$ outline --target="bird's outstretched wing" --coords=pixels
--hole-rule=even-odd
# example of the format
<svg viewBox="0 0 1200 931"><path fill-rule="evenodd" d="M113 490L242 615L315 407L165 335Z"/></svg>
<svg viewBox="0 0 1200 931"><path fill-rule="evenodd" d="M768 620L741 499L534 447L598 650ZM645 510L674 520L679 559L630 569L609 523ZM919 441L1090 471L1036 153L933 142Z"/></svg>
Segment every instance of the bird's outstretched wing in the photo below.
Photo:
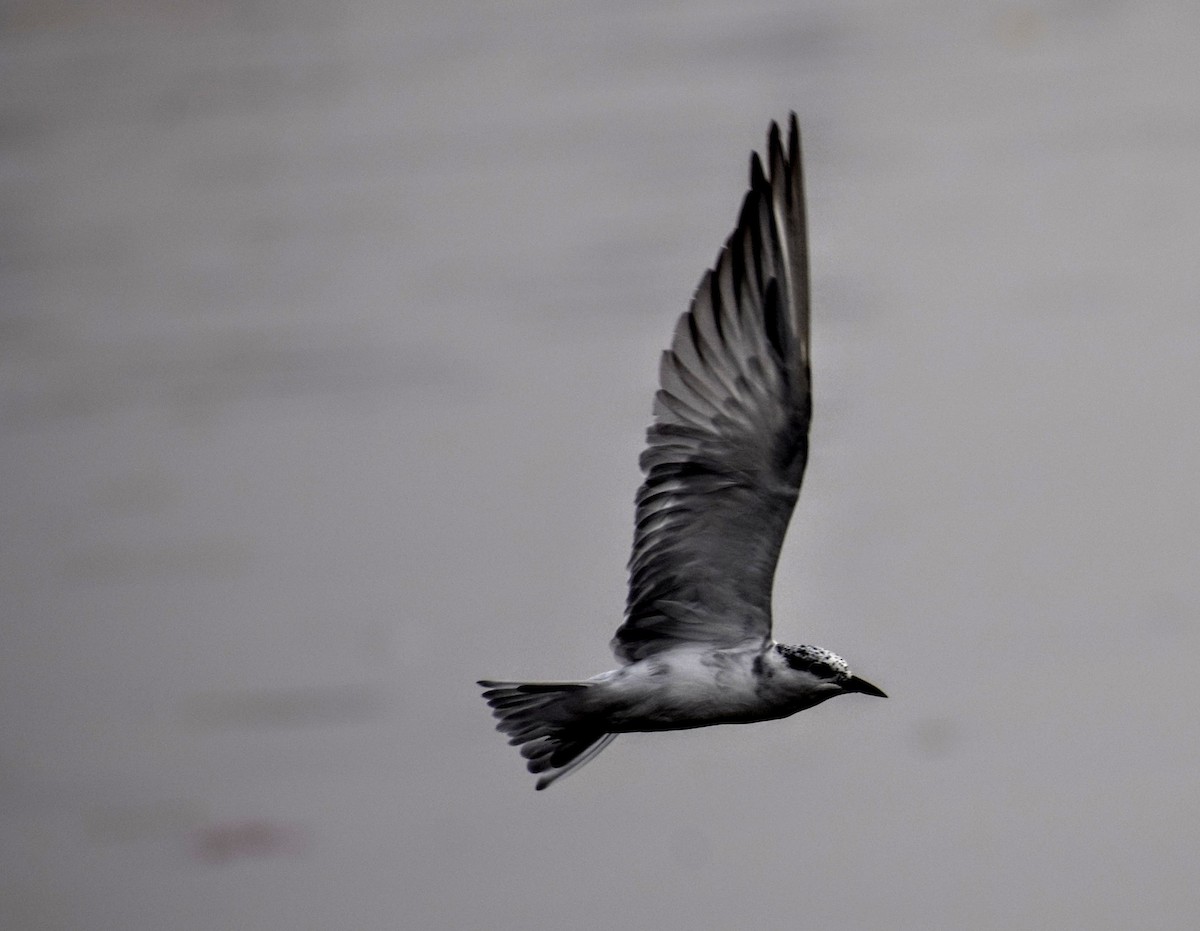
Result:
<svg viewBox="0 0 1200 931"><path fill-rule="evenodd" d="M678 321L670 348L663 354L653 420L639 464L646 476L636 498L636 522L626 619L611 642L615 653L626 662L689 644L724 648L765 642L771 632L771 592L778 555L798 495L807 456L811 403L809 352L809 301L805 217L798 126L791 114L786 152L777 123L770 126L767 178L757 154L751 158L750 184L735 231L698 287L689 310Z"/></svg>

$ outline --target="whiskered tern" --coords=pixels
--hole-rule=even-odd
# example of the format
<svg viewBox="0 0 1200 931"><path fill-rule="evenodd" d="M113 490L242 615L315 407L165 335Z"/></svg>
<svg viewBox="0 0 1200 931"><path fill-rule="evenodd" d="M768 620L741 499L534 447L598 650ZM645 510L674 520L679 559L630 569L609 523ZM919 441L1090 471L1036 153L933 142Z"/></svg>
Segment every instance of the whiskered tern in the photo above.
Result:
<svg viewBox="0 0 1200 931"><path fill-rule="evenodd" d="M645 478L636 496L636 518L626 615L610 645L622 666L583 681L540 683L479 681L499 726L525 758L539 790L588 762L621 733L671 730L784 718L847 692L886 697L884 692L852 673L843 658L820 647L777 644L772 637L772 585L778 557L806 465L812 406L809 348L809 285L800 138L795 113L791 114L786 149L777 123L769 130L767 175L757 154L751 156L749 186L736 227L677 324L669 349L663 354L647 445L639 460Z"/></svg>

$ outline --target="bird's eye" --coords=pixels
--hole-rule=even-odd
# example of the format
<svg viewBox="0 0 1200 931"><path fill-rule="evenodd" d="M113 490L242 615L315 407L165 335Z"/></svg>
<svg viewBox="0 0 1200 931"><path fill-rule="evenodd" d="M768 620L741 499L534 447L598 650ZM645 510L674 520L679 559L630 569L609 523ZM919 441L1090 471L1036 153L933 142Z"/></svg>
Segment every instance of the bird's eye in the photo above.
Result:
<svg viewBox="0 0 1200 931"><path fill-rule="evenodd" d="M827 678L833 676L833 670L826 664L807 655L798 653L787 656L788 663L795 670L808 672L818 677Z"/></svg>

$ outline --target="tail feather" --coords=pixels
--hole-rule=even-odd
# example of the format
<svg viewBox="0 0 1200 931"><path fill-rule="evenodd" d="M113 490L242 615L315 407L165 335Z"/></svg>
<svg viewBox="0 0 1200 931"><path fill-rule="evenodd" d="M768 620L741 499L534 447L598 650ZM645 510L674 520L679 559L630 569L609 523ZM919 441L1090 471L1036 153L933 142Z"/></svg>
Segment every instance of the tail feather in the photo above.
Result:
<svg viewBox="0 0 1200 931"><path fill-rule="evenodd" d="M480 680L478 684L485 689L483 695L498 721L497 729L507 735L511 745L519 746L529 772L540 775L535 788L541 790L591 760L617 736L590 725L578 699L591 686L586 683L521 683Z"/></svg>

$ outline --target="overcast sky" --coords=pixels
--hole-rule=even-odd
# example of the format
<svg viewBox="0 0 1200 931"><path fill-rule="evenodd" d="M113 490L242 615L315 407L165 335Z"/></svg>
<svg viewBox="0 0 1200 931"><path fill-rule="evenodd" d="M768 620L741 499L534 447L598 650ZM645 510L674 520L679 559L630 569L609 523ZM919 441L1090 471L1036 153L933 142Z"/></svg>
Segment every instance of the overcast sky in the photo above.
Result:
<svg viewBox="0 0 1200 931"><path fill-rule="evenodd" d="M0 734L0 926L91 931L374 929L1192 928L1200 912L1199 676L1200 399L1200 7L1191 2L919 3L184 3L0 3ZM776 636L833 649L892 698L847 697L778 723L621 738L592 764L542 794L492 724L475 678L580 678L611 667L607 642L621 618L637 465L660 350L736 218L750 151L794 108L804 131L812 248L815 417L809 470L776 581Z"/></svg>

